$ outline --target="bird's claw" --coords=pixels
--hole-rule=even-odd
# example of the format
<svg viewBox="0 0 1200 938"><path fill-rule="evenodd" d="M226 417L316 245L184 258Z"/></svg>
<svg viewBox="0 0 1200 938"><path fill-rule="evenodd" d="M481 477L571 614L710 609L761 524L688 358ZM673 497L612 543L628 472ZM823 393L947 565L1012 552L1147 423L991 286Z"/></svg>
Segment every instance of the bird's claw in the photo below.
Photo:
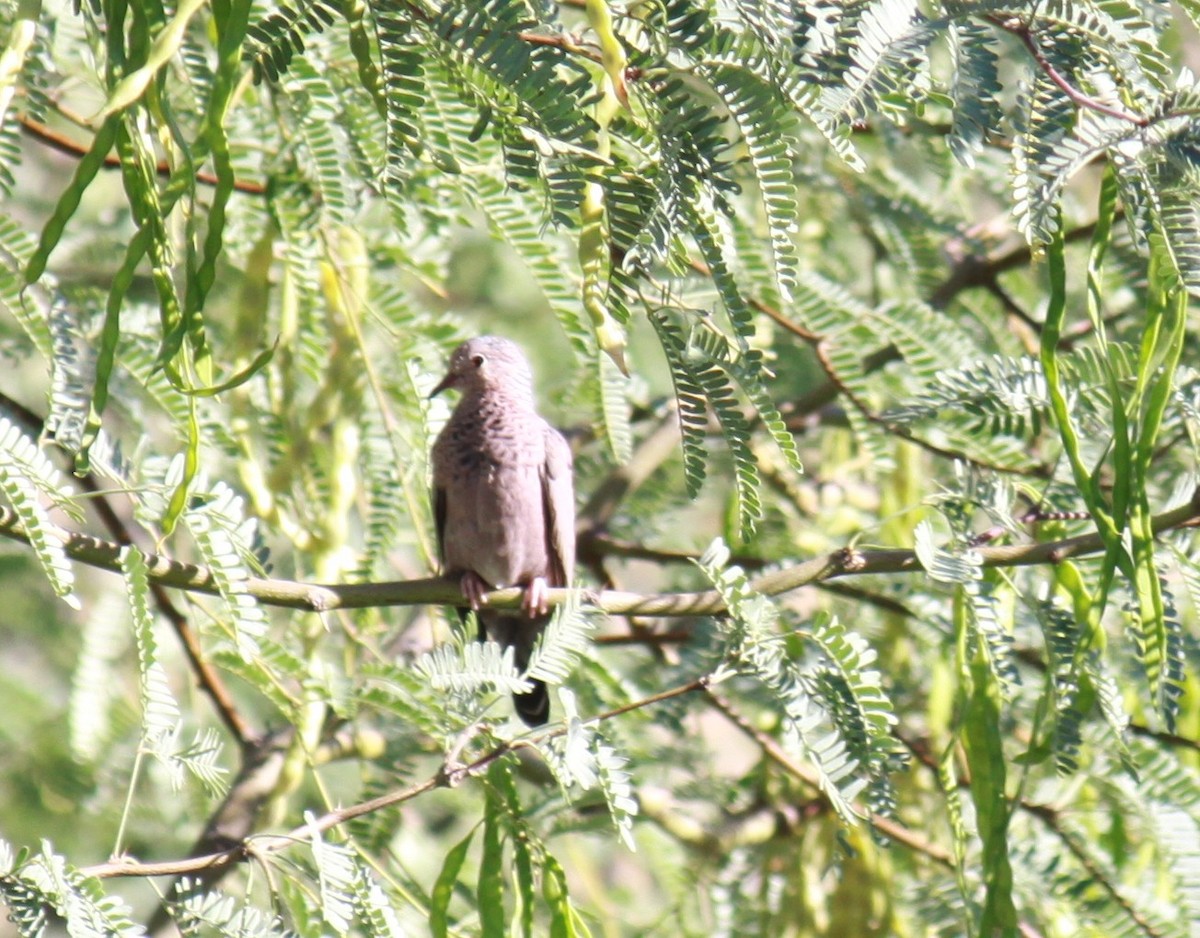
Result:
<svg viewBox="0 0 1200 938"><path fill-rule="evenodd" d="M525 588L522 600L522 610L528 619L546 615L549 609L547 584L543 577L535 577Z"/></svg>
<svg viewBox="0 0 1200 938"><path fill-rule="evenodd" d="M522 612L528 618L534 618L546 615L549 609L547 581L542 577L536 577L524 588L521 605ZM493 588L474 571L467 571L460 579L460 588L472 610L478 611L481 606L487 605L487 595Z"/></svg>
<svg viewBox="0 0 1200 938"><path fill-rule="evenodd" d="M468 571L460 578L460 588L470 607L473 611L478 611L481 606L487 604L486 595L491 588L475 571Z"/></svg>

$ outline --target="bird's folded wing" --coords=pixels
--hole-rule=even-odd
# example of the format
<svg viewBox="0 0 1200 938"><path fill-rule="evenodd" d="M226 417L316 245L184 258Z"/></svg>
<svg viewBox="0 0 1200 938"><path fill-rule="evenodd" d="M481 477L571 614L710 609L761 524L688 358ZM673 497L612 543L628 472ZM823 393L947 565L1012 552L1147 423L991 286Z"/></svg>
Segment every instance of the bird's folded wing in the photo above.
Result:
<svg viewBox="0 0 1200 938"><path fill-rule="evenodd" d="M572 474L572 454L568 444L558 431L545 424L545 460L540 474L541 478L549 568L547 578L549 585L565 587L571 584L575 560L575 509Z"/></svg>

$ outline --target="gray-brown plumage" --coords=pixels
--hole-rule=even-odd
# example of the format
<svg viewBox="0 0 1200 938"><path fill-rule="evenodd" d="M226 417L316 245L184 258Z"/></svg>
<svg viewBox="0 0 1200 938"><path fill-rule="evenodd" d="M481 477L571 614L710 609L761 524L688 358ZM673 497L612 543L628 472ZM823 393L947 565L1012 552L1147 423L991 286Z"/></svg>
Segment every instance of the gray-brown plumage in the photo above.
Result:
<svg viewBox="0 0 1200 938"><path fill-rule="evenodd" d="M466 342L453 352L447 374L430 396L453 387L463 392L454 412L436 440L432 453L435 520L444 574L460 577L461 587L484 632L503 647L513 646L516 667L525 669L535 642L549 619L545 588L569 586L573 573L575 544L572 457L565 439L536 412L531 369L518 347L506 339L486 335ZM514 695L514 708L525 723L534 727L547 721L550 709L545 684L536 680L530 693ZM521 612L482 611L483 595L494 588L524 587Z"/></svg>

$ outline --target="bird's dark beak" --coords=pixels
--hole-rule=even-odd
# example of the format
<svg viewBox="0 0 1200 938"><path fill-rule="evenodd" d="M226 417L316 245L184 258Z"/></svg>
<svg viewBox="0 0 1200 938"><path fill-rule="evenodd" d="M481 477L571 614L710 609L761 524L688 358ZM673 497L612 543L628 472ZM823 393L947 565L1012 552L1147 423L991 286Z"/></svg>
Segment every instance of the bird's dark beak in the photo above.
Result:
<svg viewBox="0 0 1200 938"><path fill-rule="evenodd" d="M435 387L428 396L429 400L448 388L452 387L456 382L456 377L453 372L449 372Z"/></svg>

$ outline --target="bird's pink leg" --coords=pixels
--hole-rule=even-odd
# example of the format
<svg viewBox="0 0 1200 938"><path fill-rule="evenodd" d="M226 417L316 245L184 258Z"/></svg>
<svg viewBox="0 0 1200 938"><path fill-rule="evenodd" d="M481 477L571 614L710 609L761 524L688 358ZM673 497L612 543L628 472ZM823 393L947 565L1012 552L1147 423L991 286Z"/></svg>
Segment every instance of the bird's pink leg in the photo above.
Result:
<svg viewBox="0 0 1200 938"><path fill-rule="evenodd" d="M475 572L469 570L460 577L460 588L467 600L472 610L478 611L481 605L486 605L485 594L493 588Z"/></svg>
<svg viewBox="0 0 1200 938"><path fill-rule="evenodd" d="M548 611L549 607L547 595L547 583L543 577L534 577L525 588L522 603L522 609L527 617L532 618L545 615Z"/></svg>

